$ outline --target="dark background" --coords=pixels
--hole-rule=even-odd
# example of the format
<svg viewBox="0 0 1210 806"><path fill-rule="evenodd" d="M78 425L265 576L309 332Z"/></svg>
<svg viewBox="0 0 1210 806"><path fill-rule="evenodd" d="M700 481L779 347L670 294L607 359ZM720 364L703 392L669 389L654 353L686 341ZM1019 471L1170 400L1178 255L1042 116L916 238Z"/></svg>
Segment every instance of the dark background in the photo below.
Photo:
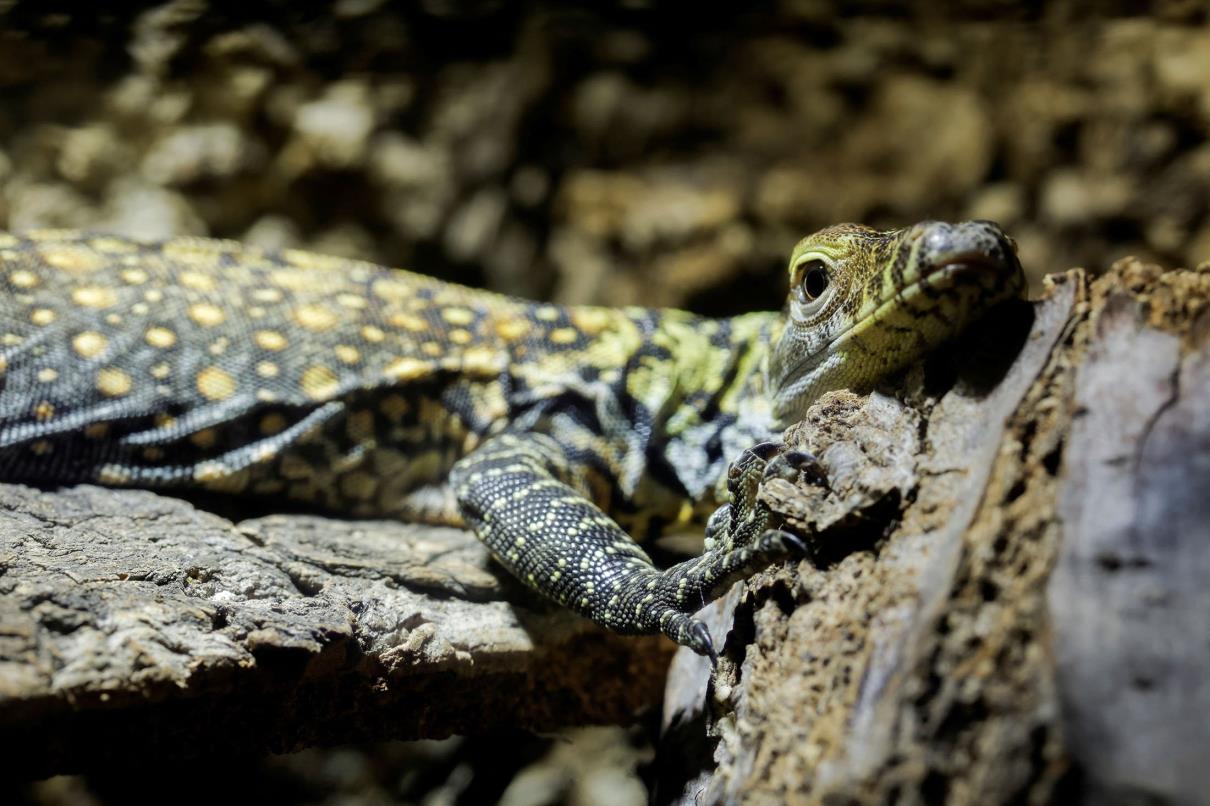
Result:
<svg viewBox="0 0 1210 806"><path fill-rule="evenodd" d="M1210 258L1210 22L1204 2L1126 3L907 2L655 3L459 2L209 3L188 0L158 6L108 2L85 14L75 5L0 1L0 228L83 227L149 238L197 234L360 257L507 292L576 303L675 305L717 315L781 305L784 259L799 237L843 219L894 227L930 217L998 219L1015 238L1036 292L1043 274L1080 264L1097 272L1126 254L1189 267ZM245 793L270 800L480 802L498 797L519 768L531 779L522 800L641 801L646 733L641 729L570 734L551 743L518 736L307 754L265 762L141 770L138 786L146 796L204 799L229 776L256 776ZM21 792L40 802L128 802L136 779L119 770L111 778L57 779Z"/></svg>
<svg viewBox="0 0 1210 806"><path fill-rule="evenodd" d="M719 314L780 305L783 261L796 240L823 225L849 220L894 227L925 218L992 217L1016 236L1031 279L1078 264L1097 270L1126 253L1186 266L1210 256L1210 34L1204 2L1159 2L1146 16L1126 13L1139 3L644 3L462 2L206 3L189 0L156 7L112 3L88 16L36 2L16 3L0 18L0 224L11 228L84 227L147 237L198 234L357 256L506 291L573 302L673 305Z"/></svg>

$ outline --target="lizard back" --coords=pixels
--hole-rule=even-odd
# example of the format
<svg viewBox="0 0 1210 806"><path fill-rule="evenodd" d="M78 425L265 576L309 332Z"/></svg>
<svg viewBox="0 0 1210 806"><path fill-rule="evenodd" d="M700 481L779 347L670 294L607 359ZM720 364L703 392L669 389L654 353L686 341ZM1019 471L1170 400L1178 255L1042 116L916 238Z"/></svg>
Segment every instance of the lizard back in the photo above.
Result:
<svg viewBox="0 0 1210 806"><path fill-rule="evenodd" d="M47 231L0 239L0 479L30 482L92 482L143 486L203 486L224 491L281 494L357 515L410 514L456 521L446 498L425 498L429 488L438 491L451 464L489 434L514 420L532 403L583 385L596 367L621 367L640 342L641 323L619 311L529 303L363 262L291 250L269 251L225 241L185 238L149 244L72 232Z"/></svg>
<svg viewBox="0 0 1210 806"><path fill-rule="evenodd" d="M393 515L468 525L506 568L546 596L618 632L661 632L699 653L714 656L709 631L691 614L749 572L803 552L801 539L774 526L755 493L764 475L793 476L819 462L775 441L777 426L806 415L808 406L831 388L864 389L927 353L998 303L1019 295L1025 283L1011 240L991 221L925 222L892 232L839 224L804 238L790 255L790 291L784 310L713 320L676 310L577 308L522 302L356 261L195 238L149 244L59 231L0 239L0 480L195 487L286 496L355 515ZM705 554L661 570L635 541L703 518L727 493L731 499L708 516Z"/></svg>

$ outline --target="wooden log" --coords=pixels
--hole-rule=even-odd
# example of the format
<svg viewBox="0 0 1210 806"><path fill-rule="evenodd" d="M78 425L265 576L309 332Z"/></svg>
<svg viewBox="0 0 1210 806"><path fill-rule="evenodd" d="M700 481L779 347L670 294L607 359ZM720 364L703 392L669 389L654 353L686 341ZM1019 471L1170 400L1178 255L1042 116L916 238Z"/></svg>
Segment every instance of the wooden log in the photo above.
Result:
<svg viewBox="0 0 1210 806"><path fill-rule="evenodd" d="M764 486L763 499L791 525L815 533L815 561L771 570L717 605L712 619L727 647L714 679L695 657L678 653L669 682L661 759L673 759L685 734L709 736L696 757L663 776L664 798L684 802L1042 802L1073 794L1088 802L1201 802L1210 788L1210 557L1210 308L1210 263L1194 271L1169 271L1127 259L1091 283L1079 270L1051 278L1045 298L1026 311L1006 312L909 377L900 398L833 394L818 403L787 441L816 452L831 475L832 490L778 481Z"/></svg>
<svg viewBox="0 0 1210 806"><path fill-rule="evenodd" d="M811 536L811 558L762 573L705 612L723 652L717 672L691 653L676 654L664 694L665 728L656 765L659 799L701 802L834 799L989 802L1081 796L1086 802L1197 801L1207 789L1210 598L1201 582L1210 566L1209 314L1210 266L1174 272L1127 260L1092 282L1077 270L1052 279L1043 301L1004 310L887 392L826 395L786 440L821 457L830 486L770 481L760 495L789 526ZM456 530L285 514L234 522L167 496L87 487L52 492L0 487L0 734L8 763L28 776L140 759L246 753L383 737L431 737L517 725L542 730L589 722L625 722L657 702L669 645L659 639L615 639L542 604L492 567L476 540Z"/></svg>
<svg viewBox="0 0 1210 806"><path fill-rule="evenodd" d="M671 645L661 639L628 640L606 635L584 620L545 605L493 567L480 543L466 531L386 522L352 522L305 515L275 515L236 524L179 500L147 492L82 486L54 493L0 485L0 743L5 767L29 777L155 759L288 751L308 745L385 738L430 738L513 725L544 731L571 724L631 722L639 711L657 702Z"/></svg>

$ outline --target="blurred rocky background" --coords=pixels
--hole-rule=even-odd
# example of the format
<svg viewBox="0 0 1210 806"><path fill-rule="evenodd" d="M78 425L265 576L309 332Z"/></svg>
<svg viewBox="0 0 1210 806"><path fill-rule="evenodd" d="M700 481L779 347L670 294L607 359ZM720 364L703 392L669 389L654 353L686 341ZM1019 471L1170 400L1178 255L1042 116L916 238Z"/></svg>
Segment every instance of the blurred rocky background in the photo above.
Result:
<svg viewBox="0 0 1210 806"><path fill-rule="evenodd" d="M837 2L711 4L496 2L214 3L180 0L163 5L99 4L92 13L44 2L0 2L0 224L10 229L85 227L151 238L195 233L351 255L517 293L566 301L678 305L718 314L780 304L782 260L798 237L843 219L892 226L927 218L992 217L1014 233L1032 277L1078 264L1097 270L1126 253L1189 266L1210 255L1210 28L1204 2L1161 2L1142 15L1137 3Z"/></svg>
<svg viewBox="0 0 1210 806"><path fill-rule="evenodd" d="M906 2L798 0L736 4L684 4L621 0L586 3L339 0L331 4L202 2L77 4L0 0L0 228L74 227L152 238L197 234L360 257L502 291L569 302L672 305L720 315L781 304L784 258L798 237L841 219L893 227L924 218L995 218L1014 235L1035 288L1042 274L1078 265L1097 271L1128 253L1176 266L1210 259L1210 15L1204 2ZM477 802L503 796L513 773L482 772L485 755L540 782L515 802L593 802L605 791L621 803L641 799L642 741L630 733L591 733L553 742L446 743L273 761L264 775L292 777L304 800L349 802L348 780L371 801ZM110 802L113 782L60 779L21 792L43 802ZM569 781L596 780L568 757L617 762L603 789L580 791Z"/></svg>

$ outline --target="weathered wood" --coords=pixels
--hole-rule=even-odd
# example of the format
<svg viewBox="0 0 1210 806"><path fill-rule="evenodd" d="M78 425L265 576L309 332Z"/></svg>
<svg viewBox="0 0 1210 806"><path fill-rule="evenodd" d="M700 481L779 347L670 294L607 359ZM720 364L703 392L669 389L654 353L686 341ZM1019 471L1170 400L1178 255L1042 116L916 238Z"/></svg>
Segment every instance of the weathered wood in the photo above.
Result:
<svg viewBox="0 0 1210 806"><path fill-rule="evenodd" d="M1204 583L1210 568L1210 357L1207 346L1210 269L1169 272L1126 260L1090 285L1080 271L1052 278L1046 297L1029 312L1007 313L907 380L906 406L888 397L835 394L820 401L787 440L816 452L829 472L833 489L768 483L761 496L792 525L818 531L815 561L770 571L717 605L712 621L731 636L714 680L693 657L675 658L664 709L668 741L680 741L689 724L713 737L693 766L664 781L685 802L829 800L984 803L1049 800L1066 793L1090 802L1199 801L1210 788L1210 684L1210 596Z"/></svg>
<svg viewBox="0 0 1210 806"><path fill-rule="evenodd" d="M49 494L18 486L0 486L0 739L6 767L30 776L146 759L288 750L312 744L386 737L432 737L518 725L543 730L585 722L632 722L639 711L657 702L670 647L664 640L608 637L583 620L545 606L491 566L480 543L464 531L387 522L345 522L313 516L277 515L236 524L167 496L84 486Z"/></svg>
<svg viewBox="0 0 1210 806"><path fill-rule="evenodd" d="M1210 384L1210 267L1174 273L1127 261L1091 284L1080 271L1054 278L1045 299L992 320L950 352L915 370L895 395L835 393L820 401L787 440L816 453L829 471L830 489L771 481L761 497L791 525L814 535L811 560L762 573L705 614L724 650L716 677L696 655L677 654L665 694L665 735L657 764L661 797L705 802L838 799L989 802L1081 795L1087 801L1198 800L1207 789L1210 598L1201 582L1210 568L1210 418L1204 411ZM283 515L234 523L169 497L85 487L53 493L0 487L0 739L26 775L142 758L261 751L383 736L435 736L516 724L541 729L591 721L625 721L656 700L667 643L606 637L578 619L548 608L492 568L478 542L456 530Z"/></svg>
<svg viewBox="0 0 1210 806"><path fill-rule="evenodd" d="M1075 416L1065 452L1058 513L1064 524L1063 544L1048 588L1058 686L1070 751L1081 766L1094 800L1205 802L1210 796L1210 533L1210 308L1191 313L1190 306L1206 298L1210 275L1160 275L1145 266L1129 266L1122 272L1123 288L1102 287L1088 351L1075 379Z"/></svg>

